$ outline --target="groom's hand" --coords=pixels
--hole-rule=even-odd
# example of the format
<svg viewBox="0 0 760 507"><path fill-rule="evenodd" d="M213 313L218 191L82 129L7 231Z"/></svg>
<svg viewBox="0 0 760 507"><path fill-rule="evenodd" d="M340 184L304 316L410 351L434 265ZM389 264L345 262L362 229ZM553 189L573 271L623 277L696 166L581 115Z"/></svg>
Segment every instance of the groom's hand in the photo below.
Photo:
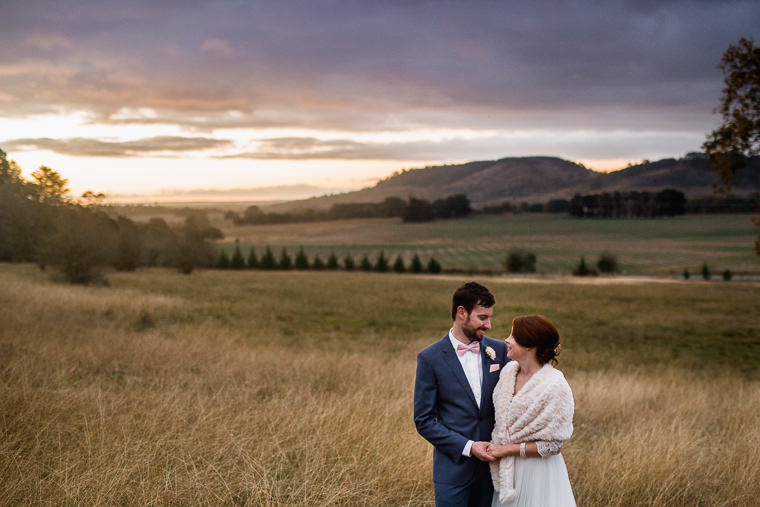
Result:
<svg viewBox="0 0 760 507"><path fill-rule="evenodd" d="M480 441L478 442L474 442L471 447L471 454L477 458L482 461L488 462L492 462L496 460L495 457L488 453L488 448L489 442L484 442Z"/></svg>

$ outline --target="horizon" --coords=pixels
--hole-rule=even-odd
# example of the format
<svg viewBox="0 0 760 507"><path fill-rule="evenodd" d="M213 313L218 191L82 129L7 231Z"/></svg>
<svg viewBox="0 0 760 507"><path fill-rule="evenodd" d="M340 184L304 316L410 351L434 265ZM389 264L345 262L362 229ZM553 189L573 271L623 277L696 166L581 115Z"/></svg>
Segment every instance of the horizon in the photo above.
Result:
<svg viewBox="0 0 760 507"><path fill-rule="evenodd" d="M539 0L527 7L484 2L400 3L357 3L332 0L316 5L307 2L261 3L120 1L83 0L75 11L50 0L10 1L0 7L7 26L0 35L0 146L27 176L43 164L67 178L74 197L89 189L117 199L132 196L166 199L169 192L194 194L205 188L218 195L242 189L269 188L272 196L304 196L359 190L403 169L532 155L561 157L607 173L647 159L654 160L700 151L706 136L721 120L713 111L720 101L723 77L717 67L724 51L741 37L760 38L760 4L747 0L731 2L627 2L586 7Z"/></svg>
<svg viewBox="0 0 760 507"><path fill-rule="evenodd" d="M426 169L429 165L424 167L402 168L376 180L369 185L357 188L344 189L334 188L322 188L306 184L290 184L274 186L258 187L176 189L159 189L153 193L137 194L106 194L105 204L169 204L173 205L190 204L243 203L258 205L267 205L299 200L303 200L353 192L374 187L381 181L389 178L402 171L410 171ZM589 170L599 173L609 173L624 170L632 166L647 162L629 163L627 166L608 170L599 170L589 167L581 162L562 159L574 163L583 165ZM534 155L523 157L502 157L493 161L509 158L547 157L543 155ZM479 160L450 164L434 164L434 166L453 165L459 165ZM688 154L684 154L680 157L665 157L668 158L681 158Z"/></svg>

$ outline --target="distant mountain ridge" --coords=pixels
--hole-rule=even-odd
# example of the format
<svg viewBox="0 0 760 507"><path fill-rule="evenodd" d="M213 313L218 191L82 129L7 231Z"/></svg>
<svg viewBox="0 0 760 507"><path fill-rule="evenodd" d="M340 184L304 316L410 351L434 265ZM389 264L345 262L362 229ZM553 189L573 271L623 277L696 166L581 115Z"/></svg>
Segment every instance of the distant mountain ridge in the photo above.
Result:
<svg viewBox="0 0 760 507"><path fill-rule="evenodd" d="M404 198L411 196L432 200L455 194L466 194L475 208L505 202L545 202L553 198L570 198L574 195L618 191L645 191L656 192L666 188L676 188L690 197L709 195L713 192L713 185L720 183L705 155L700 153L691 153L680 159L669 158L653 162L648 161L609 173L596 172L576 163L554 157L511 157L493 161L478 161L461 164L433 166L417 169L404 170L378 182L372 187L352 192L325 196L268 206L267 210L280 211L311 208L326 209L335 204L346 203L378 202L393 196ZM760 158L752 157L748 166L739 174L732 189L737 193L747 193L760 190Z"/></svg>

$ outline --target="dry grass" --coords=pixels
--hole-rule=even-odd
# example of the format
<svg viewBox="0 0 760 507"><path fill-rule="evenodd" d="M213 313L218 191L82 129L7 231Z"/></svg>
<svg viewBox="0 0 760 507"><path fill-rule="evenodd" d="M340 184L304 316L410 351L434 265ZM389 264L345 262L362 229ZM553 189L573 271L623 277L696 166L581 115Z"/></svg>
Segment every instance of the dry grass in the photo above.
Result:
<svg viewBox="0 0 760 507"><path fill-rule="evenodd" d="M760 384L746 382L717 370L694 375L682 370L651 370L639 368L629 372L576 373L568 376L576 399L576 432L564 451L579 505L754 505L758 504L757 487L760 476L760 427L756 422L760 409Z"/></svg>
<svg viewBox="0 0 760 507"><path fill-rule="evenodd" d="M112 287L88 288L53 285L30 267L0 265L0 488L0 505L75 504L419 505L432 503L431 447L414 432L411 413L415 352L444 332L451 280L359 274L267 273L197 273L188 278L164 270L112 277ZM754 496L760 477L760 385L724 367L703 368L696 373L661 359L648 364L595 358L588 348L597 342L569 339L565 370L576 397L576 435L566 444L565 455L579 505L747 505L758 502ZM548 290L567 303L561 313L578 313L580 286L535 284L505 287L495 284L499 301L518 292L528 306L547 299ZM582 334L569 316L559 328ZM637 298L654 312L661 300ZM714 304L727 299L723 288L710 299ZM636 288L621 288L621 293L636 298ZM661 284L666 299L677 289ZM594 287L607 297L615 288ZM752 322L741 329L756 332Z"/></svg>

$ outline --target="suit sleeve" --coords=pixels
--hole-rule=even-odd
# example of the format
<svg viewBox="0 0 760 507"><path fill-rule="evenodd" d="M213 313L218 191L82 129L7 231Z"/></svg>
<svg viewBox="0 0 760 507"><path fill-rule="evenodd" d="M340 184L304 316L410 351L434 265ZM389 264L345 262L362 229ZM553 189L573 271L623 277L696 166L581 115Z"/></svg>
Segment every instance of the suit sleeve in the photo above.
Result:
<svg viewBox="0 0 760 507"><path fill-rule="evenodd" d="M436 403L438 396L438 388L434 372L421 353L417 358L417 367L414 394L414 421L418 432L436 448L457 462L461 461L463 457L462 452L469 439L443 425L438 419L436 409Z"/></svg>

